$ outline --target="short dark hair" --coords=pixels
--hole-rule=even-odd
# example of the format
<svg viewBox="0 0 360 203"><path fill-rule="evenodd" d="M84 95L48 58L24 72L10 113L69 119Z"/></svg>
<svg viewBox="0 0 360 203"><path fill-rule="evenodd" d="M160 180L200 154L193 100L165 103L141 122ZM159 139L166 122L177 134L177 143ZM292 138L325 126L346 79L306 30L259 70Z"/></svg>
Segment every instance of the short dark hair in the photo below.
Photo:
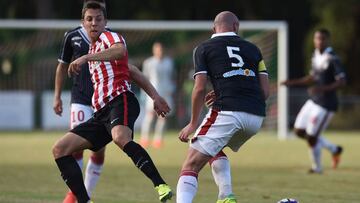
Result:
<svg viewBox="0 0 360 203"><path fill-rule="evenodd" d="M103 13L105 19L107 19L107 15L105 7L100 4L93 1L89 1L88 3L84 3L84 5L82 11L82 18L83 20L85 16L85 12L89 9L100 9Z"/></svg>
<svg viewBox="0 0 360 203"><path fill-rule="evenodd" d="M83 6L85 6L85 4L93 2L96 3L98 3L102 6L106 8L106 4L105 0L84 0Z"/></svg>
<svg viewBox="0 0 360 203"><path fill-rule="evenodd" d="M325 28L320 28L315 31L318 32L324 35L328 38L330 38L331 35L329 30Z"/></svg>

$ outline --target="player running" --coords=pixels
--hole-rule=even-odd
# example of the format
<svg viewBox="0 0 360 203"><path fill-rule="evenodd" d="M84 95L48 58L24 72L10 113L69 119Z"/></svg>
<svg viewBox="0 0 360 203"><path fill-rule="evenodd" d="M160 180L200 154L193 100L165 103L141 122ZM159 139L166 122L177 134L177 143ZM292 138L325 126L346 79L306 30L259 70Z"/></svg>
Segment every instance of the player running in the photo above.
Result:
<svg viewBox="0 0 360 203"><path fill-rule="evenodd" d="M333 50L330 46L330 32L325 29L319 29L314 34L313 40L315 48L312 59L312 67L309 75L298 79L283 81L281 84L288 86L303 85L313 85L308 90L310 98L303 106L297 116L294 127L294 130L297 136L306 140L310 148L310 155L312 162L312 166L308 173L322 173L321 156L321 148L325 147L327 149L332 153L333 165L333 169L338 166L343 148L328 141L325 137L321 135L329 123L337 109L338 105L336 90L345 85L346 81L345 76L346 76L341 65L339 57L335 54Z"/></svg>

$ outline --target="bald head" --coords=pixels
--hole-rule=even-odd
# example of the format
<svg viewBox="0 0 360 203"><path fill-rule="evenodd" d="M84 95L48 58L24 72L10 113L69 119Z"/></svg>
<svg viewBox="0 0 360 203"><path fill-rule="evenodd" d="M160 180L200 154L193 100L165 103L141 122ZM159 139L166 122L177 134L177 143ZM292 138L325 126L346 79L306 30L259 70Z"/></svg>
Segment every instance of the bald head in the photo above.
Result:
<svg viewBox="0 0 360 203"><path fill-rule="evenodd" d="M215 18L214 23L214 32L216 33L229 32L233 32L237 33L239 28L239 21L236 15L233 13L229 11L222 11L224 12L220 12Z"/></svg>

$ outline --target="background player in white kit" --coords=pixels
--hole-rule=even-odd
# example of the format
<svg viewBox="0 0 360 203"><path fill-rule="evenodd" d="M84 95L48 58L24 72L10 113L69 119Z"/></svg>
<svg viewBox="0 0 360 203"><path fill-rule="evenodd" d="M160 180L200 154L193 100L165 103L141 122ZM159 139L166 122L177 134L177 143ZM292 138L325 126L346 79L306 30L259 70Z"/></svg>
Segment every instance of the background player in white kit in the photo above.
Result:
<svg viewBox="0 0 360 203"><path fill-rule="evenodd" d="M143 73L150 81L154 86L157 91L165 98L171 109L173 109L173 93L175 89L175 82L173 82L174 70L174 64L172 58L164 55L164 48L161 42L155 42L152 48L153 56L147 59L143 63ZM140 143L143 147L147 147L149 144L149 137L151 130L152 124L155 117L156 122L154 129L154 135L152 145L155 148L161 148L163 144L163 134L166 126L166 121L167 117L158 117L156 116L152 106L153 106L152 101L150 97L146 96L145 103L145 116L141 128L141 134Z"/></svg>
<svg viewBox="0 0 360 203"><path fill-rule="evenodd" d="M346 84L345 74L341 65L339 57L335 54L330 44L330 32L325 29L319 29L314 34L313 42L315 48L312 59L312 67L309 75L298 79L284 81L281 84L288 86L303 85L313 85L308 90L310 98L303 106L297 116L294 126L294 131L299 137L307 140L310 148L310 156L312 163L309 173L322 173L321 156L321 148L326 148L332 153L333 169L338 166L340 159L340 155L343 151L342 147L334 144L330 142L321 134L327 126L337 109L338 105L336 90Z"/></svg>

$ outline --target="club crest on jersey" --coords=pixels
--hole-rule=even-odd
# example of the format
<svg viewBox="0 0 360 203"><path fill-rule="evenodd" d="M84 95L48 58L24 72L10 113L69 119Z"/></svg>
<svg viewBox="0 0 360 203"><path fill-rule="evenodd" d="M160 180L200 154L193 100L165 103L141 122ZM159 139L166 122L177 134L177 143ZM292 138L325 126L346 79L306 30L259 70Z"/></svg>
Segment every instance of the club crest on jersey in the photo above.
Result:
<svg viewBox="0 0 360 203"><path fill-rule="evenodd" d="M240 68L236 70L232 70L227 72L223 74L223 77L226 78L234 76L240 75L248 77L255 77L255 75L254 71L253 71L249 69L244 69Z"/></svg>

